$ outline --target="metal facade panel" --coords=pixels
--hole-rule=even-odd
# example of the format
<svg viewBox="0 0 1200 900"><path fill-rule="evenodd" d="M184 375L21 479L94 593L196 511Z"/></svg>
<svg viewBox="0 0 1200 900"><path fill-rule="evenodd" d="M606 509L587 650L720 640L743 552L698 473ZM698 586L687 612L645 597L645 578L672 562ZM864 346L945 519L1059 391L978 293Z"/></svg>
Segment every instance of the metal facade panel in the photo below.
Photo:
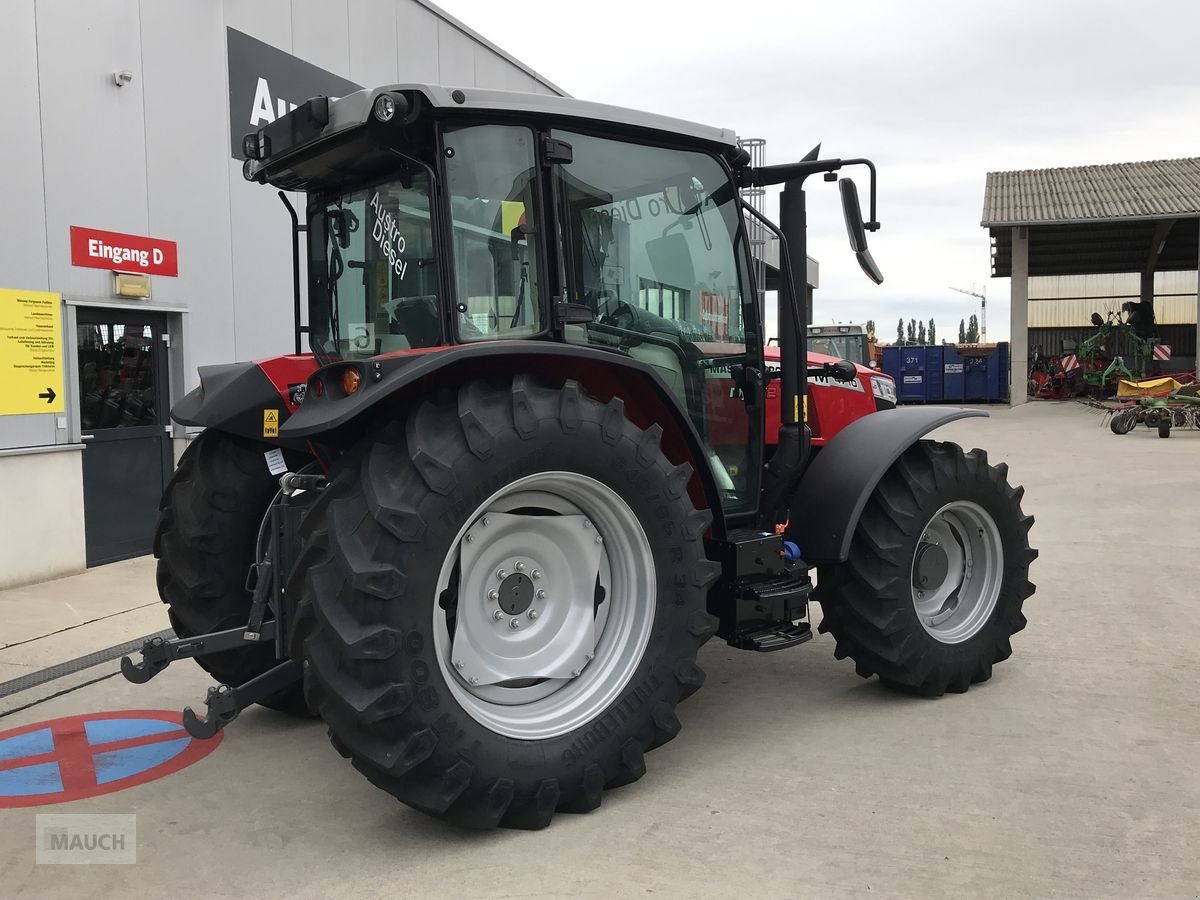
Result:
<svg viewBox="0 0 1200 900"><path fill-rule="evenodd" d="M229 26L289 52L292 46L292 9L291 0L258 0L248 3L243 0L224 0L224 25Z"/></svg>
<svg viewBox="0 0 1200 900"><path fill-rule="evenodd" d="M1029 328L1028 333L1029 346L1039 348L1044 355L1059 355L1064 351L1063 341L1072 342L1076 347L1083 341L1096 333L1096 328L1089 326L1085 327L1081 326L1057 328ZM1157 330L1161 342L1172 346L1173 352L1172 359L1177 362L1182 358L1194 356L1196 349L1196 329L1194 325L1160 325Z"/></svg>
<svg viewBox="0 0 1200 900"><path fill-rule="evenodd" d="M476 86L475 71L475 44L463 32L444 22L438 22L438 51L439 79L442 84L448 86Z"/></svg>
<svg viewBox="0 0 1200 900"><path fill-rule="evenodd" d="M111 294L111 275L106 271L71 266L68 227L78 225L136 234L148 233L146 165L143 94L144 80L140 56L138 0L98 0L72 7L70 15L56 14L51 6L38 7L37 34L42 137L49 283L52 290L75 295L105 297ZM133 72L132 83L117 87L112 76L121 69ZM87 164L81 164L81 145L86 146Z"/></svg>
<svg viewBox="0 0 1200 900"><path fill-rule="evenodd" d="M350 48L349 43L349 12L347 0L292 0L292 33L291 52L302 59L343 77L349 77Z"/></svg>
<svg viewBox="0 0 1200 900"><path fill-rule="evenodd" d="M150 233L178 241L180 256L180 277L152 279L154 301L189 308L183 366L185 385L174 385L174 400L197 383L196 366L228 361L236 351L233 332L234 300L230 230L227 105L224 91L213 87L225 85L225 36L220 6L204 3L173 5L146 3L141 12L143 91L146 114L146 155Z"/></svg>
<svg viewBox="0 0 1200 900"><path fill-rule="evenodd" d="M502 87L507 90L530 92L535 92L536 79L518 67L509 65L505 71Z"/></svg>
<svg viewBox="0 0 1200 900"><path fill-rule="evenodd" d="M439 19L414 0L397 0L396 44L398 56L398 81L402 83L409 81L439 80Z"/></svg>
<svg viewBox="0 0 1200 900"><path fill-rule="evenodd" d="M366 87L391 83L399 79L398 57L402 49L397 42L397 0L349 0L349 79Z"/></svg>
<svg viewBox="0 0 1200 900"><path fill-rule="evenodd" d="M1119 312L1122 304L1137 299L1137 297L1117 296L1110 297L1068 298L1045 300L1031 300L1028 309L1028 327L1033 328L1065 328L1089 326L1092 313L1096 312L1105 318L1109 312ZM1159 325L1196 324L1196 298L1194 293L1190 296L1155 296L1155 317Z"/></svg>
<svg viewBox="0 0 1200 900"><path fill-rule="evenodd" d="M42 158L35 10L33 3L19 3L5 9L3 26L0 30L0 53L6 75L5 139L0 140L0 172L4 173L4 202L10 213L0 217L0 287L48 290L45 207Z"/></svg>
<svg viewBox="0 0 1200 900"><path fill-rule="evenodd" d="M508 70L517 69L500 56L482 45L474 45L474 75L477 84L495 88L506 88Z"/></svg>

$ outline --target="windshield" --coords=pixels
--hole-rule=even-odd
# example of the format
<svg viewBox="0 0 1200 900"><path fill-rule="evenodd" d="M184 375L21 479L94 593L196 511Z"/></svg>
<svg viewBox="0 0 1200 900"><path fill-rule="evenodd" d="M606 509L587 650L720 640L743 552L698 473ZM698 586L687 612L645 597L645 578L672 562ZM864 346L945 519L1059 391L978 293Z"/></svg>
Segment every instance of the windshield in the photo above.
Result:
<svg viewBox="0 0 1200 900"><path fill-rule="evenodd" d="M309 207L310 346L323 359L363 358L394 351L440 345L443 328L439 317L438 274L431 225L429 179L423 169L414 166L413 170L339 196L316 195Z"/></svg>
<svg viewBox="0 0 1200 900"><path fill-rule="evenodd" d="M861 335L808 335L808 351L828 355L863 365L867 364L866 351L866 337Z"/></svg>

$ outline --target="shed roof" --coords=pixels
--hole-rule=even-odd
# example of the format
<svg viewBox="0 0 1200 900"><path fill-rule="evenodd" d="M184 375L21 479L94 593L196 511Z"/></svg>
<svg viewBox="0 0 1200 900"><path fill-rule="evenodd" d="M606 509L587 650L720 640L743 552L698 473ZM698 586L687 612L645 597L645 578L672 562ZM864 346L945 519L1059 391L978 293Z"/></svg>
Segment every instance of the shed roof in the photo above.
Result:
<svg viewBox="0 0 1200 900"><path fill-rule="evenodd" d="M1200 161L1200 157L1047 169L987 173L982 226L1040 225L1121 220L1137 220L1200 215Z"/></svg>
<svg viewBox="0 0 1200 900"><path fill-rule="evenodd" d="M987 173L982 224L990 230L992 241L992 272L994 277L1009 277L1012 269L1012 228L1029 228L1029 272L1030 276L1196 269L1200 222L1200 157L1062 168Z"/></svg>

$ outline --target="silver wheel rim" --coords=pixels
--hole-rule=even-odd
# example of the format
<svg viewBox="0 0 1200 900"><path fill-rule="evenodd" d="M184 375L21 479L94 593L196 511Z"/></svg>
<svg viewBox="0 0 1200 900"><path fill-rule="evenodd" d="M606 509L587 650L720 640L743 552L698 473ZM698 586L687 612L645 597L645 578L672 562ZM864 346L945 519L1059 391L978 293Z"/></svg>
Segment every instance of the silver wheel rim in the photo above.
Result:
<svg viewBox="0 0 1200 900"><path fill-rule="evenodd" d="M1003 580L1004 554L1000 532L991 515L978 503L960 500L946 504L935 513L925 527L915 552L911 569L911 588L914 607L924 629L940 642L951 644L966 641L978 633L988 622L997 604Z"/></svg>
<svg viewBox="0 0 1200 900"><path fill-rule="evenodd" d="M555 471L525 476L493 494L466 519L442 565L433 602L433 632L439 666L451 693L466 712L490 730L517 739L540 740L564 734L596 718L621 694L641 662L653 625L656 602L655 569L647 537L635 513L617 493L597 480L573 472ZM457 577L457 588L451 629L451 611L444 607Z"/></svg>

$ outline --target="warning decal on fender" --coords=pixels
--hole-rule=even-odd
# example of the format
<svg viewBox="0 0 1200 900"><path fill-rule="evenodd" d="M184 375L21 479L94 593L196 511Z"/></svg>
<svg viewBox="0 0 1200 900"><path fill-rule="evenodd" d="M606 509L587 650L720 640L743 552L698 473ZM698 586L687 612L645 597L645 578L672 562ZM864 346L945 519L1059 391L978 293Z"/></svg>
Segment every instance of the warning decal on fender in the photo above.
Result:
<svg viewBox="0 0 1200 900"><path fill-rule="evenodd" d="M277 438L279 431L279 410L275 409L263 409L263 438Z"/></svg>

